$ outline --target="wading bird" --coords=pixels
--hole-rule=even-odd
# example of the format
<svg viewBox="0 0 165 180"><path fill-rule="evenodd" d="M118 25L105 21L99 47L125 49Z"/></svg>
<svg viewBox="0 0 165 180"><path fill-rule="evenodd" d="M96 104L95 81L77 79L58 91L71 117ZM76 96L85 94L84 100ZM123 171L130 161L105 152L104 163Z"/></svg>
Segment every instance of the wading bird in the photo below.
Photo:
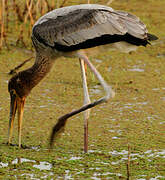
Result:
<svg viewBox="0 0 165 180"><path fill-rule="evenodd" d="M78 5L60 8L50 12L41 17L34 25L32 31L32 40L36 53L36 57L34 65L28 69L20 72L10 79L8 86L11 99L10 108L9 130L8 133L9 137L8 142L10 145L11 141L14 119L17 110L18 108L18 122L19 144L19 148L21 145L21 130L24 106L26 98L32 89L34 87L43 79L50 70L56 59L62 56L67 57L76 57L80 59L84 94L84 105L79 109L71 112L59 118L57 123L53 128L50 140L50 145L52 146L54 141L55 135L63 129L68 118L83 111L85 114L85 144L84 149L87 153L87 120L89 116L89 109L97 105L108 101L110 97L114 97L114 93L110 86L105 82L103 78L93 65L89 60L86 54L86 49L106 44L110 44L121 51L128 52L134 50L140 45L145 46L152 40L156 40L157 37L148 33L145 24L140 21L136 16L126 12L113 10L112 8L106 6L94 4L85 4L83 5ZM89 97L84 66L85 62L87 65L94 74L104 89L106 94L105 96L91 103Z"/></svg>

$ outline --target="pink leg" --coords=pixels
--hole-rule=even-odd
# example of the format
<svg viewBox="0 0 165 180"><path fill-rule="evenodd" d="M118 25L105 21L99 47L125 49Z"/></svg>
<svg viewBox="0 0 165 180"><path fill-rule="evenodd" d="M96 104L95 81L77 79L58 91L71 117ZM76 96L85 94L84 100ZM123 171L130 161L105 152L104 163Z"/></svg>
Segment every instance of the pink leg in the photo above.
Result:
<svg viewBox="0 0 165 180"><path fill-rule="evenodd" d="M90 99L88 91L87 83L86 78L85 65L84 60L80 59L80 63L82 78L83 84L84 100L84 105L89 104L91 102ZM90 113L90 109L89 109L85 111L84 112L84 152L87 153L88 149L88 121Z"/></svg>
<svg viewBox="0 0 165 180"><path fill-rule="evenodd" d="M88 66L90 69L94 74L99 81L105 91L106 95L103 97L97 100L92 103L87 104L78 109L64 115L59 118L57 123L53 128L53 129L50 140L50 146L52 147L53 145L55 136L56 136L63 130L66 123L67 119L81 112L86 111L86 110L91 108L99 104L101 104L108 101L111 98L115 96L115 94L111 87L107 84L101 75L96 69L93 65L88 59L86 55L82 52L79 52L78 55L79 58L84 60L84 61Z"/></svg>

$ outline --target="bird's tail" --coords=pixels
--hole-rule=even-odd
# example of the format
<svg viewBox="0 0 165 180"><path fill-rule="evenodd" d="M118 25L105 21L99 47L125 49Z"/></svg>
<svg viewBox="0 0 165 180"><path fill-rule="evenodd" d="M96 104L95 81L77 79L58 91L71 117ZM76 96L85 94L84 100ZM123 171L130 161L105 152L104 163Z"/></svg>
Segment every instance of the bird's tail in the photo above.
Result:
<svg viewBox="0 0 165 180"><path fill-rule="evenodd" d="M148 33L147 32L147 36L149 41L153 41L158 39L158 37L152 34Z"/></svg>

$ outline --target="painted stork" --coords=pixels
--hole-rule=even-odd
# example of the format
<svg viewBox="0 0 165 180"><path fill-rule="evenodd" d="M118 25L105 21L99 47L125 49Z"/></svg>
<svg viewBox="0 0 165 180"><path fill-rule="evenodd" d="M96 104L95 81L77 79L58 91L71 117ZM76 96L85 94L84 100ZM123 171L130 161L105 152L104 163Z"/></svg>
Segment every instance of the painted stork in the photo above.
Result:
<svg viewBox="0 0 165 180"><path fill-rule="evenodd" d="M76 57L80 60L83 84L84 96L84 105L79 109L71 112L59 118L57 123L53 128L50 140L50 145L52 146L54 141L55 135L59 133L63 129L68 118L83 111L85 114L85 140L84 151L87 152L87 120L89 116L89 109L97 105L108 101L114 94L112 88L105 82L103 78L93 65L89 60L86 54L86 49L107 44L111 44L115 48L121 51L128 52L134 50L139 46L146 46L152 40L158 39L155 35L149 34L144 23L137 17L127 12L114 10L110 7L96 4L83 4L81 5L77 5L56 9L42 16L34 25L32 31L32 40L36 53L36 58L33 66L25 70L20 72L11 78L8 85L8 89L11 98L10 107L10 112L8 136L8 143L11 144L11 141L14 119L17 109L18 111L18 122L19 148L21 145L21 132L22 122L25 100L32 89L34 87L47 75L56 59L62 56L67 57ZM84 66L84 62L89 67L99 81L106 93L105 96L91 103L90 100L87 86Z"/></svg>

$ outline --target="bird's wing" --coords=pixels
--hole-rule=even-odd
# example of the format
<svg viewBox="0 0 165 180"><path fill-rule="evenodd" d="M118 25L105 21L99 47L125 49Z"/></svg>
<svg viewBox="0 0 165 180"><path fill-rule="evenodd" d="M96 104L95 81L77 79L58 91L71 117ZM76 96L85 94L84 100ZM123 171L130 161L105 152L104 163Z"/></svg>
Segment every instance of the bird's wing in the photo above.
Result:
<svg viewBox="0 0 165 180"><path fill-rule="evenodd" d="M140 19L136 16L127 12L121 11L115 11L114 13L117 15L120 20L125 26L127 30L128 34L129 34L137 38L142 39L147 39L147 35L148 31L145 24L144 23L140 21Z"/></svg>
<svg viewBox="0 0 165 180"><path fill-rule="evenodd" d="M147 37L146 32L147 34L146 26L135 16L125 12L119 11L110 10L102 9L78 9L73 11L72 11L67 14L60 16L56 16L55 18L51 17L46 17L46 20L39 24L36 24L33 28L33 35L39 41L48 46L56 48L57 46L64 47L72 47L93 39L96 39L102 36L110 36L117 35L121 36L127 33L137 38L144 39ZM103 44L101 43L96 45ZM98 40L101 41L101 39Z"/></svg>

